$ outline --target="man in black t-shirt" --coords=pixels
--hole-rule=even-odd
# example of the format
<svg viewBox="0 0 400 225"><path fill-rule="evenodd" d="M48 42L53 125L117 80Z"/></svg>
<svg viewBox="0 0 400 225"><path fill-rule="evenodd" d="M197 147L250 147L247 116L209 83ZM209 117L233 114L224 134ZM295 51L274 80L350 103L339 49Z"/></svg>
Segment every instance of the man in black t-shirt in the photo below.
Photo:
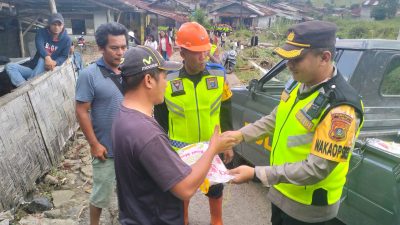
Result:
<svg viewBox="0 0 400 225"><path fill-rule="evenodd" d="M163 102L165 89L167 84L166 77L166 70L178 70L182 67L182 63L166 62L156 50L143 46L136 46L126 52L124 56L124 60L120 67L122 74L125 93L123 102L114 122L112 130L112 136L114 153L120 216L119 220L122 225L134 224L147 225L183 225L183 200L189 200L203 182L207 174L214 156L235 144L235 139L218 133L219 127L216 128L208 149L200 159L191 167L185 164L169 144L169 139L161 127L152 116L153 106Z"/></svg>

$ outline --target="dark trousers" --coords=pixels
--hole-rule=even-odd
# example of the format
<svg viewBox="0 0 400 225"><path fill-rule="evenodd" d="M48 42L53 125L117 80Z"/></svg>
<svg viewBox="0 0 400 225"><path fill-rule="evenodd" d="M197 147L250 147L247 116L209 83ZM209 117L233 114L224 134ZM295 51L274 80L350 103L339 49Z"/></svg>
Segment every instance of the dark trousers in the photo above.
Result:
<svg viewBox="0 0 400 225"><path fill-rule="evenodd" d="M272 225L326 225L326 222L312 223L308 223L297 220L295 218L291 217L284 212L279 208L273 204L271 204L271 208L272 214L271 219Z"/></svg>

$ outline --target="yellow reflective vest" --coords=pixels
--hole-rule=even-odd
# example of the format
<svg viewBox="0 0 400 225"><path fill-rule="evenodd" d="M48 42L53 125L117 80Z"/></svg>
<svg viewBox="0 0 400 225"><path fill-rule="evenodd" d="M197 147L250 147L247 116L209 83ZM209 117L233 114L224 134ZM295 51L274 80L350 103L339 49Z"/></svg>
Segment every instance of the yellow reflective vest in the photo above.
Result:
<svg viewBox="0 0 400 225"><path fill-rule="evenodd" d="M362 115L362 104L361 100L353 97L352 99L346 98L346 95L352 96L354 93L348 93L341 97L341 101L330 101L329 104L322 105L319 115L314 115L315 118L306 115L310 107L314 104L318 106L323 98L323 92L321 88L307 96L298 97L298 91L300 84L296 82L289 82L282 94L280 102L277 109L275 129L274 131L272 149L270 157L271 166L298 162L305 160L310 153L312 145L312 138L315 130L322 118L331 108L344 104L353 106L358 113ZM340 199L345 182L349 164L350 154L346 161L338 163L335 169L323 180L313 185L301 186L288 183L281 183L273 186L280 192L287 197L297 202L307 205L313 204L313 196L321 195L326 196L326 204L330 205L335 203ZM338 96L337 90L347 89L347 85L341 75L336 75L333 79L335 85L334 96ZM362 121L355 136L357 137L362 125ZM299 143L294 143L297 139Z"/></svg>
<svg viewBox="0 0 400 225"><path fill-rule="evenodd" d="M205 141L209 141L213 133L215 126L220 124L220 108L222 99L224 84L224 70L208 70L209 75L203 75L199 83L195 87L193 82L187 78L179 78L179 71L168 75L168 81L165 96L165 102L169 112L168 117L169 129L168 133L171 141L171 145L176 149L181 148L189 144Z"/></svg>
<svg viewBox="0 0 400 225"><path fill-rule="evenodd" d="M213 44L212 43L210 51L210 55L213 56L215 53L217 49L217 45Z"/></svg>

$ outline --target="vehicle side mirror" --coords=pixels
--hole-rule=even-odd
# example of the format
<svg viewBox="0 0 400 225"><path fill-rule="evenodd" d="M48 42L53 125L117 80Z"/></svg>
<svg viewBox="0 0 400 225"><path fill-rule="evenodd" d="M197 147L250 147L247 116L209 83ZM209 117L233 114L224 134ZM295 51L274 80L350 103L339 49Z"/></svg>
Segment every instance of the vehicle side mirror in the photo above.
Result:
<svg viewBox="0 0 400 225"><path fill-rule="evenodd" d="M256 79L252 79L249 83L248 87L247 87L250 92L251 95L254 99L254 94L256 90L259 83L260 82Z"/></svg>
<svg viewBox="0 0 400 225"><path fill-rule="evenodd" d="M249 85L247 87L249 91L255 91L257 87L258 83L258 80L256 79L251 79L253 80L249 81Z"/></svg>

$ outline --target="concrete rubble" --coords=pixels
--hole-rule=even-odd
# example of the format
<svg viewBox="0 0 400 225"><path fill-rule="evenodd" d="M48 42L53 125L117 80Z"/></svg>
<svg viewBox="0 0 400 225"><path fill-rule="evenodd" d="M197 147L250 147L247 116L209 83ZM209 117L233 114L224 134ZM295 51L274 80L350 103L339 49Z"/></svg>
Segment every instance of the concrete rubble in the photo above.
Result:
<svg viewBox="0 0 400 225"><path fill-rule="evenodd" d="M75 136L75 139L71 141L70 147L64 152L64 160L60 162L58 168L54 168L45 176L41 180L37 185L36 191L32 195L31 199L24 199L25 203L16 209L0 213L0 225L18 224L23 225L85 225L89 224L89 201L92 185L92 173L90 148L84 137L82 132L78 131ZM118 216L118 208L115 194L111 207L107 210L103 210L101 218L101 224L106 225L111 225L120 224L117 220Z"/></svg>

